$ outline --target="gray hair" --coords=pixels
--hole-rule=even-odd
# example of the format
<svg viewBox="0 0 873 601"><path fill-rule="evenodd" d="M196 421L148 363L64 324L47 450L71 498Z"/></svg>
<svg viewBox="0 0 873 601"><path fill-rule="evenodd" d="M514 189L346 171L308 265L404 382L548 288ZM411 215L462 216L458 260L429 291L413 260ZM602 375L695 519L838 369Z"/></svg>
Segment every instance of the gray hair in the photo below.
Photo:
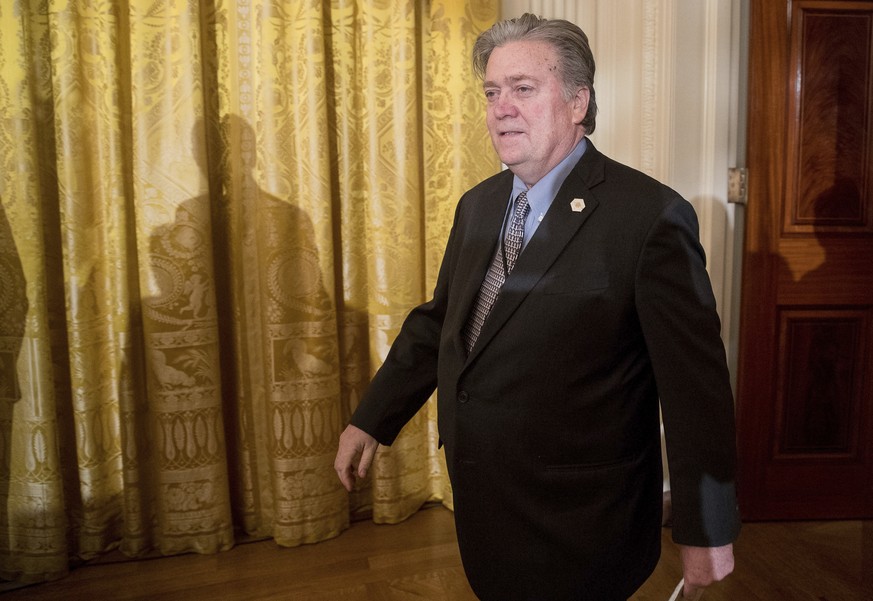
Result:
<svg viewBox="0 0 873 601"><path fill-rule="evenodd" d="M493 50L498 47L511 42L522 41L536 41L549 43L555 50L558 58L559 75L563 85L565 99L570 100L581 87L589 90L590 96L587 112L582 123L587 135L595 130L597 108L593 84L595 69L595 63L586 34L576 25L568 21L560 19L546 19L527 13L517 18L501 21L496 23L477 38L472 51L473 69L480 78L484 78L488 61Z"/></svg>

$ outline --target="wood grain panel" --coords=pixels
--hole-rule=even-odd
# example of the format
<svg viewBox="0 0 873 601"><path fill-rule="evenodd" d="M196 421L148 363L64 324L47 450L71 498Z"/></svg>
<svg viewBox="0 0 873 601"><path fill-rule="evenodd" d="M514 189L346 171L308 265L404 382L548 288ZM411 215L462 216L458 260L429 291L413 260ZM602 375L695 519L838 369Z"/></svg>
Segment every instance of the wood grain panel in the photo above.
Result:
<svg viewBox="0 0 873 601"><path fill-rule="evenodd" d="M873 152L869 125L873 111L873 90L871 86L873 53L873 12L857 11L847 12L844 6L833 6L820 2L797 3L793 16L791 62L798 83L792 96L789 112L793 117L789 130L788 184L785 217L787 232L809 232L813 228L819 231L828 229L857 228L873 231L870 189Z"/></svg>
<svg viewBox="0 0 873 601"><path fill-rule="evenodd" d="M835 461L859 461L859 427L862 410L861 399L864 349L863 344L865 313L856 311L804 311L790 310L781 313L780 380L777 407L778 419L774 453L775 460L814 456Z"/></svg>

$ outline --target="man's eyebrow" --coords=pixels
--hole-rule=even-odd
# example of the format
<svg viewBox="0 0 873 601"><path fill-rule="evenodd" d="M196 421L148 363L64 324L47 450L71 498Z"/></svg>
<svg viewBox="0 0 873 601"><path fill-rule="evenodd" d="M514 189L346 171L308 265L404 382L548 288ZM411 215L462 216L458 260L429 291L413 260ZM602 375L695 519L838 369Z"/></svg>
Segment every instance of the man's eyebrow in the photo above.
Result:
<svg viewBox="0 0 873 601"><path fill-rule="evenodd" d="M521 81L528 81L534 83L539 83L540 79L531 75L519 74L521 75L515 75L509 76L505 79L510 83L517 83ZM492 87L499 87L499 84L491 80L483 81L483 88Z"/></svg>

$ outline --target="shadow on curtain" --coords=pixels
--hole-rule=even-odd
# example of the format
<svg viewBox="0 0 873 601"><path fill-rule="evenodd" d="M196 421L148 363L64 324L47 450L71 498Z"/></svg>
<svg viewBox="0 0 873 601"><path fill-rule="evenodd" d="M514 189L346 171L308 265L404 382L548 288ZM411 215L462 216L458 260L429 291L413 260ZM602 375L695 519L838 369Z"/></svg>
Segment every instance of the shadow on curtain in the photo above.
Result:
<svg viewBox="0 0 873 601"><path fill-rule="evenodd" d="M2 191L3 187L0 182L0 524L9 524L8 498L12 460L11 447L13 410L21 395L17 372L18 358L24 334L28 303L26 293L26 284L21 262L6 213Z"/></svg>
<svg viewBox="0 0 873 601"><path fill-rule="evenodd" d="M433 403L416 417L391 449L382 449L370 479L349 496L332 470L337 437L410 308L430 295L459 194L499 168L484 126L481 92L468 64L475 35L495 22L498 2L335 0L329 3L250 0L231 2L24 2L0 5L0 441L0 577L22 583L62 577L73 564L117 547L128 555L219 552L246 538L271 537L287 547L336 537L357 516L387 523L402 521L427 501L452 502L442 459L437 452Z"/></svg>

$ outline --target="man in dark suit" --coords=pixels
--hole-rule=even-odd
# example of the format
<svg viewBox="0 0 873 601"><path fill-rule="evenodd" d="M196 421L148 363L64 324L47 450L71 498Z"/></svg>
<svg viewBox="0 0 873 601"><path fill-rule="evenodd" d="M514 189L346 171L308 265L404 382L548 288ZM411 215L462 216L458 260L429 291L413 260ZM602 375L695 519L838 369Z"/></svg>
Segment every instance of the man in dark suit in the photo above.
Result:
<svg viewBox="0 0 873 601"><path fill-rule="evenodd" d="M526 16L497 24L479 37L474 50L474 66L484 78L488 127L496 152L509 169L479 184L461 197L432 300L412 311L341 439L335 467L347 489L366 473L379 443L390 445L404 425L438 386L438 423L454 494L456 528L464 567L473 590L484 600L626 600L652 572L660 553L662 475L660 454L659 399L665 425L673 507L673 537L681 549L687 598L733 571L732 543L740 529L734 489L735 455L733 404L718 320L693 208L673 190L602 155L585 136L595 129L594 63L585 33L569 22Z"/></svg>

